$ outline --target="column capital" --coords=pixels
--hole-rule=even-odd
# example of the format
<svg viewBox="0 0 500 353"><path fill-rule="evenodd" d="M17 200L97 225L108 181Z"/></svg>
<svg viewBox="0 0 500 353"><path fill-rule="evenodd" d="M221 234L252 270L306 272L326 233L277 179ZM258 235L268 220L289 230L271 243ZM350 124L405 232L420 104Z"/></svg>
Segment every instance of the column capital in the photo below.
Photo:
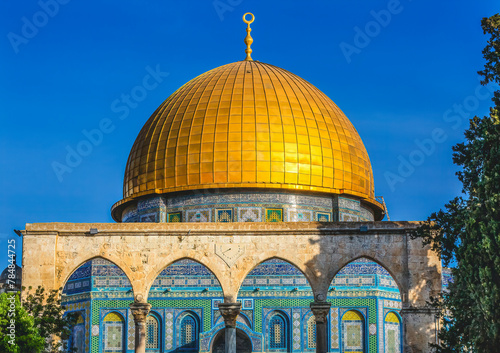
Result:
<svg viewBox="0 0 500 353"><path fill-rule="evenodd" d="M130 305L130 306L133 317L134 315L134 320L136 323L141 322L145 322L146 318L149 313L151 308L151 304L147 303L143 303L135 302Z"/></svg>
<svg viewBox="0 0 500 353"><path fill-rule="evenodd" d="M241 303L219 303L218 305L221 315L223 316L226 327L236 327L236 319L241 310Z"/></svg>
<svg viewBox="0 0 500 353"><path fill-rule="evenodd" d="M316 322L325 323L326 323L326 318L329 312L331 307L331 303L329 302L323 302L315 301L310 303L310 307L312 312L315 317Z"/></svg>

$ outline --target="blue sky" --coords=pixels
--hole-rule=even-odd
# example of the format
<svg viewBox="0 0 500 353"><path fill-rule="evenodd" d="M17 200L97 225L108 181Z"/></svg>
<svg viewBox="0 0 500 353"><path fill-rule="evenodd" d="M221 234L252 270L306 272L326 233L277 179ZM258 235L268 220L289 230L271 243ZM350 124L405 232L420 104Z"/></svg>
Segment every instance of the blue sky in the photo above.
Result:
<svg viewBox="0 0 500 353"><path fill-rule="evenodd" d="M369 153L374 173L376 195L384 196L392 220L422 220L460 192L461 187L455 176L451 147L461 141L468 117L487 114L491 103L489 89L480 88L477 72L483 65L481 51L487 42L480 26L481 19L499 11L492 0L479 1L384 0L276 1L227 0L205 1L129 1L27 0L22 2L4 1L0 4L1 105L0 152L0 268L7 266L7 240L14 238L21 245L12 229L24 229L25 223L48 222L113 222L109 212L112 204L121 199L123 175L129 151L141 127L153 112L173 91L192 78L215 67L244 59L245 25L240 17L247 11L253 12L256 18L252 26L254 59L284 68L308 80L328 95L345 113L357 129ZM53 165L67 165L68 152L79 147L87 154L79 159L70 159L72 165L57 174ZM144 77L156 71L156 78L144 89ZM133 94L128 109L124 109L126 96ZM105 130L101 137L91 132L95 129Z"/></svg>

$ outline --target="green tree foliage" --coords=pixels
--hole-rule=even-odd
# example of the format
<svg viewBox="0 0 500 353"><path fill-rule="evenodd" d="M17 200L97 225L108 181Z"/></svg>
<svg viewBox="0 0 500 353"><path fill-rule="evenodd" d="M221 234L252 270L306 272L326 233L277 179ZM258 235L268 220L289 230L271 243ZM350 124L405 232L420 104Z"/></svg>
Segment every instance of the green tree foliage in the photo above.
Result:
<svg viewBox="0 0 500 353"><path fill-rule="evenodd" d="M24 353L28 352L35 353L39 353L43 351L45 343L44 339L39 333L35 325L35 321L21 305L18 294L10 293L2 293L0 296L0 352L5 353Z"/></svg>
<svg viewBox="0 0 500 353"><path fill-rule="evenodd" d="M30 286L28 293L21 304L19 294L9 293L0 294L0 353L50 353L71 352L75 350L68 347L68 339L71 333L71 328L75 325L77 317L74 313L65 315L65 310L61 303L61 290L46 291L40 286L33 293Z"/></svg>
<svg viewBox="0 0 500 353"><path fill-rule="evenodd" d="M66 352L68 351L67 343L71 333L71 328L76 324L76 315L70 313L65 316L65 309L61 304L61 289L57 290L45 291L44 287L38 287L33 294L30 286L28 294L23 302L23 306L26 310L34 319L34 323L39 333L45 340L44 353L54 353L63 351Z"/></svg>
<svg viewBox="0 0 500 353"><path fill-rule="evenodd" d="M465 132L465 141L453 147L453 161L462 168L457 174L463 186L463 195L452 200L446 205L445 209L431 215L426 223L415 233L441 255L444 265L454 262L457 266L452 270L453 280L446 292L439 298L434 298L432 304L438 308L444 324L439 334L441 342L436 348L437 352L476 352L481 353L500 352L500 118L500 91L496 89L493 100L494 105L490 110L489 116L471 118L469 127ZM479 72L483 79L483 85L500 83L500 14L485 18L481 22L484 33L489 35L489 41L483 52L486 62L484 70Z"/></svg>

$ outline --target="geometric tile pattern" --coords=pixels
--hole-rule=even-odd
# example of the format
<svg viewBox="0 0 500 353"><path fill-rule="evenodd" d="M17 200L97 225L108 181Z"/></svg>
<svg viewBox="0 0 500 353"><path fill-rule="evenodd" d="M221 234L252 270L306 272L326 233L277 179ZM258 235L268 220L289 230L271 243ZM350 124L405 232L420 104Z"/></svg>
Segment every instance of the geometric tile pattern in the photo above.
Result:
<svg viewBox="0 0 500 353"><path fill-rule="evenodd" d="M297 309L292 309L292 340L293 350L299 350L301 346L301 332L300 328L301 324L301 312L299 308L295 308Z"/></svg>
<svg viewBox="0 0 500 353"><path fill-rule="evenodd" d="M338 349L339 347L339 331L338 333L339 328L338 317L339 317L338 308L334 307L333 306L330 310L330 314L331 340L331 348L334 349Z"/></svg>
<svg viewBox="0 0 500 353"><path fill-rule="evenodd" d="M290 222L313 221L328 222L342 219L339 213L346 214L345 220L374 221L374 212L364 207L357 201L343 197L328 197L316 195L304 195L293 193L282 193L270 190L263 190L246 193L240 191L212 193L207 189L206 191L188 195L181 195L171 196L167 199L162 196L149 197L139 202L139 206L128 206L122 213L121 222L166 222L170 221L183 222L200 221L191 216L201 210L205 210L209 212L199 216L218 222L230 220L235 222L238 218L235 212L223 212L246 208L252 208L263 214L267 208L283 208L283 220ZM339 208L338 204L346 203L353 202L355 209ZM255 214L251 217L241 221L258 221ZM142 203L152 206L147 208L140 207ZM175 216L169 221L169 214ZM222 220L218 220L221 213ZM231 217L227 216L232 213Z"/></svg>
<svg viewBox="0 0 500 353"><path fill-rule="evenodd" d="M330 213L326 213L318 212L317 215L317 221L320 222L330 222L331 218L331 214Z"/></svg>
<svg viewBox="0 0 500 353"><path fill-rule="evenodd" d="M135 323L131 310L128 310L128 329L127 333L128 339L128 349L132 351L135 347Z"/></svg>
<svg viewBox="0 0 500 353"><path fill-rule="evenodd" d="M238 222L261 222L262 220L261 212L261 208L241 207L242 208L238 208L239 213L238 216Z"/></svg>
<svg viewBox="0 0 500 353"><path fill-rule="evenodd" d="M168 222L181 222L182 220L182 216L181 212L173 212L168 214Z"/></svg>
<svg viewBox="0 0 500 353"><path fill-rule="evenodd" d="M283 219L283 209L266 209L266 222L281 222Z"/></svg>
<svg viewBox="0 0 500 353"><path fill-rule="evenodd" d="M173 309L167 309L165 319L165 348L168 350L172 349L174 345L173 339L174 328L173 313Z"/></svg>
<svg viewBox="0 0 500 353"><path fill-rule="evenodd" d="M186 214L187 222L211 222L211 210L209 209L201 209L197 210L190 210L186 211Z"/></svg>
<svg viewBox="0 0 500 353"><path fill-rule="evenodd" d="M309 222L313 221L312 216L313 218L313 212L309 210L297 209L288 209L288 221L291 222Z"/></svg>
<svg viewBox="0 0 500 353"><path fill-rule="evenodd" d="M216 212L217 217L216 221L219 222L232 222L233 220L233 209L217 209Z"/></svg>

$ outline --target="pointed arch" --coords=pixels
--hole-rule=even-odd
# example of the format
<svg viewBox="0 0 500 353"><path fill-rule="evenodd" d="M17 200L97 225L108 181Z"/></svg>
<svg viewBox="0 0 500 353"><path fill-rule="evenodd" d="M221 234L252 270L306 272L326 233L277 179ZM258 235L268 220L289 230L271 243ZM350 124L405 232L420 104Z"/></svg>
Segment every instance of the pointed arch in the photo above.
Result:
<svg viewBox="0 0 500 353"><path fill-rule="evenodd" d="M158 265L153 272L157 275L151 279L153 280L148 279L147 288L148 297L154 288L160 288L165 287L164 290L168 286L172 288L176 287L176 283L172 283L168 284L167 281L161 282L160 277L167 272L170 267L178 265L185 261L187 266L191 266L193 267L200 266L205 270L201 270L201 275L205 275L204 282L198 283L199 290L208 289L216 289L221 291L224 296L224 289L219 278L212 270L210 264L207 264L203 261L191 257L187 257L182 257L170 262L166 265ZM179 273L171 273L169 277L178 276L189 276L188 272L183 274ZM212 277L210 282L208 277ZM182 286L186 288L188 286ZM148 276L149 278L153 276Z"/></svg>
<svg viewBox="0 0 500 353"><path fill-rule="evenodd" d="M280 261L292 267L296 271L295 275L303 276L305 280L305 283L294 283L293 287L308 287L312 290L311 286L311 282L310 282L308 277L304 271L295 263L283 257L277 256L273 256L265 259L256 264L251 268L244 272L244 275L241 276L241 281L238 288L238 297L240 292L244 287L248 287L248 280L247 280L249 276L255 276L259 274L259 269L275 261ZM245 280L247 282L245 285Z"/></svg>
<svg viewBox="0 0 500 353"><path fill-rule="evenodd" d="M348 265L361 259L366 259L371 261L382 267L392 278L396 284L399 291L399 293L404 293L401 278L401 276L398 276L399 272L392 269L391 266L387 266L384 261L381 260L374 256L363 254L359 255L341 263L339 267L329 276L331 277L329 282L331 283L338 273L344 269Z"/></svg>
<svg viewBox="0 0 500 353"><path fill-rule="evenodd" d="M134 289L131 280L130 276L123 268L127 269L128 267L124 265L125 264L120 265L104 256L94 256L87 259L78 262L78 265L69 269L65 275L65 279L62 283L63 293L68 283L77 272L82 267L87 265L91 265L93 260L102 260L106 261L115 266L120 274L125 276L128 282L130 288L132 288L132 292Z"/></svg>

